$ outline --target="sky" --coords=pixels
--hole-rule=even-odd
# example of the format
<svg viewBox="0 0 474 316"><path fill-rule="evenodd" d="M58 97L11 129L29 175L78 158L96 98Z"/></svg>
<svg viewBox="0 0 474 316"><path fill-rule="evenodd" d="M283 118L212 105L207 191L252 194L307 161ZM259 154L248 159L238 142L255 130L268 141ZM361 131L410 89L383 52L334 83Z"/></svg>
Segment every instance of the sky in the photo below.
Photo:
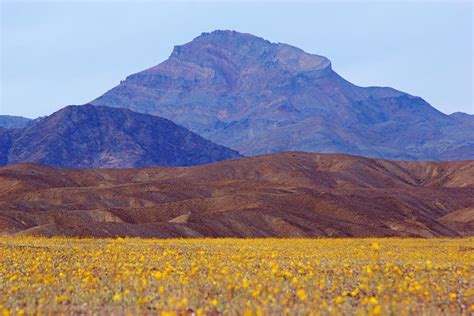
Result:
<svg viewBox="0 0 474 316"><path fill-rule="evenodd" d="M33 118L50 114L66 105L87 103L112 88L127 76L157 64L168 58L174 46L188 42L202 33L220 29L227 29L254 34L274 42L288 43L311 53L326 56L331 60L334 70L352 83L363 86L389 86L423 98L439 110L448 114L459 111L474 114L473 87L473 5L471 1L334 1L330 2L310 1L239 1L193 2L175 1L171 2L121 1L54 1L50 2L1 0L1 45L0 114L17 115Z"/></svg>

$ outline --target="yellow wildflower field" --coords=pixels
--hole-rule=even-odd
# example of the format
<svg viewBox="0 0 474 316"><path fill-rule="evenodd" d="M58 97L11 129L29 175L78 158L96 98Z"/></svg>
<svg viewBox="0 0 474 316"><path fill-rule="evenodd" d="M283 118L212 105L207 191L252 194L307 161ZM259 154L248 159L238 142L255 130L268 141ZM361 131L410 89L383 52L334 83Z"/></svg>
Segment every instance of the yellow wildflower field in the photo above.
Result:
<svg viewBox="0 0 474 316"><path fill-rule="evenodd" d="M0 237L0 315L97 313L101 314L228 315L377 315L474 315L474 239L167 239L92 239Z"/></svg>

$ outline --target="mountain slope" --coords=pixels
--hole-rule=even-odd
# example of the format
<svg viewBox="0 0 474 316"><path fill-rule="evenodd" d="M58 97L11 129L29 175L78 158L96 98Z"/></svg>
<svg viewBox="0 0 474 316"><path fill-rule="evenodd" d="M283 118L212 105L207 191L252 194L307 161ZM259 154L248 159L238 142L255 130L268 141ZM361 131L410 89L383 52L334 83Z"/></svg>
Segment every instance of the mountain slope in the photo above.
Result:
<svg viewBox="0 0 474 316"><path fill-rule="evenodd" d="M316 152L338 152L394 159L433 160L474 159L474 126L467 121L441 113L422 99L390 88L372 87L363 88L350 83L333 71L330 61L324 57L307 53L295 47L285 44L274 44L256 36L229 31L216 31L211 33L204 33L189 43L175 47L169 59L156 66L130 76L114 88L92 102L94 104L129 108L135 111L166 117L215 142L237 150L247 155L293 150Z"/></svg>
<svg viewBox="0 0 474 316"><path fill-rule="evenodd" d="M24 162L35 162L56 166L80 168L95 167L134 167L159 165L166 166L182 166L202 164L233 158L240 156L237 152L211 142L177 125L166 119L154 116L136 113L129 110L88 105L82 106L69 106L47 117L37 121L29 127L23 129L7 130L0 131L0 164L3 160L3 165Z"/></svg>
<svg viewBox="0 0 474 316"><path fill-rule="evenodd" d="M473 235L472 210L474 206L474 161L464 161L435 163L379 160L338 154L314 154L293 152L238 159L203 166L132 169L62 169L30 164L17 165L0 168L0 233L34 235L175 237L328 237L409 236L424 237Z"/></svg>
<svg viewBox="0 0 474 316"><path fill-rule="evenodd" d="M33 121L30 119L18 116L0 115L0 127L7 128L22 128L28 126Z"/></svg>
<svg viewBox="0 0 474 316"><path fill-rule="evenodd" d="M10 131L4 128L0 127L0 166L3 166L7 164L8 160L8 153L9 149L11 146L11 138Z"/></svg>

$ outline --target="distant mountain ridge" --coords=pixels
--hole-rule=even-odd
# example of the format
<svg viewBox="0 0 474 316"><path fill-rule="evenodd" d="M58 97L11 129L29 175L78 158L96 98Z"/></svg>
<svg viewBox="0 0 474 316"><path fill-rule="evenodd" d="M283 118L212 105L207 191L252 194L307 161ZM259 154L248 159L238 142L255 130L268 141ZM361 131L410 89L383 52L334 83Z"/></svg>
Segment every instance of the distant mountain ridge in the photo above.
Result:
<svg viewBox="0 0 474 316"><path fill-rule="evenodd" d="M444 115L422 99L391 88L379 87L359 87L350 83L333 71L331 63L326 57L310 54L286 44L275 44L258 37L233 31L215 31L211 33L205 33L186 44L175 47L169 59L156 66L129 76L117 86L90 103L94 104L128 108L134 111L165 117L217 143L237 150L246 155L251 155L292 150L315 152L336 152L391 159L426 160L474 159L474 126L470 120L457 115Z"/></svg>
<svg viewBox="0 0 474 316"><path fill-rule="evenodd" d="M0 127L7 128L22 128L28 126L33 120L23 117L19 116L1 115L0 116Z"/></svg>
<svg viewBox="0 0 474 316"><path fill-rule="evenodd" d="M461 112L457 112L450 114L450 117L455 119L458 121L474 126L474 115Z"/></svg>
<svg viewBox="0 0 474 316"><path fill-rule="evenodd" d="M0 129L0 165L13 164L23 162L33 162L46 164L52 166L75 168L106 168L129 167L158 166L184 166L204 164L239 157L238 152L213 143L166 119L155 116L137 113L124 109L87 105L81 106L68 106L47 117L37 120L28 127L20 129Z"/></svg>

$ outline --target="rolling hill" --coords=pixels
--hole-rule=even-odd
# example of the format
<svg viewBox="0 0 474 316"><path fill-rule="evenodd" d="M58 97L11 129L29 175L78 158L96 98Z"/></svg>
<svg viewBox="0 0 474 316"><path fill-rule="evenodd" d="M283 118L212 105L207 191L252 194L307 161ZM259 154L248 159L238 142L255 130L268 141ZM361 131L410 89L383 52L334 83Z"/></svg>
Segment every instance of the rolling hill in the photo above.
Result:
<svg viewBox="0 0 474 316"><path fill-rule="evenodd" d="M417 162L380 160L340 154L317 154L290 152L232 160L194 167L160 167L136 169L63 169L34 164L21 164L0 168L0 233L9 234L54 236L58 235L107 237L122 236L157 237L363 237L410 236L417 237L462 236L474 234L474 161L438 162Z"/></svg>

